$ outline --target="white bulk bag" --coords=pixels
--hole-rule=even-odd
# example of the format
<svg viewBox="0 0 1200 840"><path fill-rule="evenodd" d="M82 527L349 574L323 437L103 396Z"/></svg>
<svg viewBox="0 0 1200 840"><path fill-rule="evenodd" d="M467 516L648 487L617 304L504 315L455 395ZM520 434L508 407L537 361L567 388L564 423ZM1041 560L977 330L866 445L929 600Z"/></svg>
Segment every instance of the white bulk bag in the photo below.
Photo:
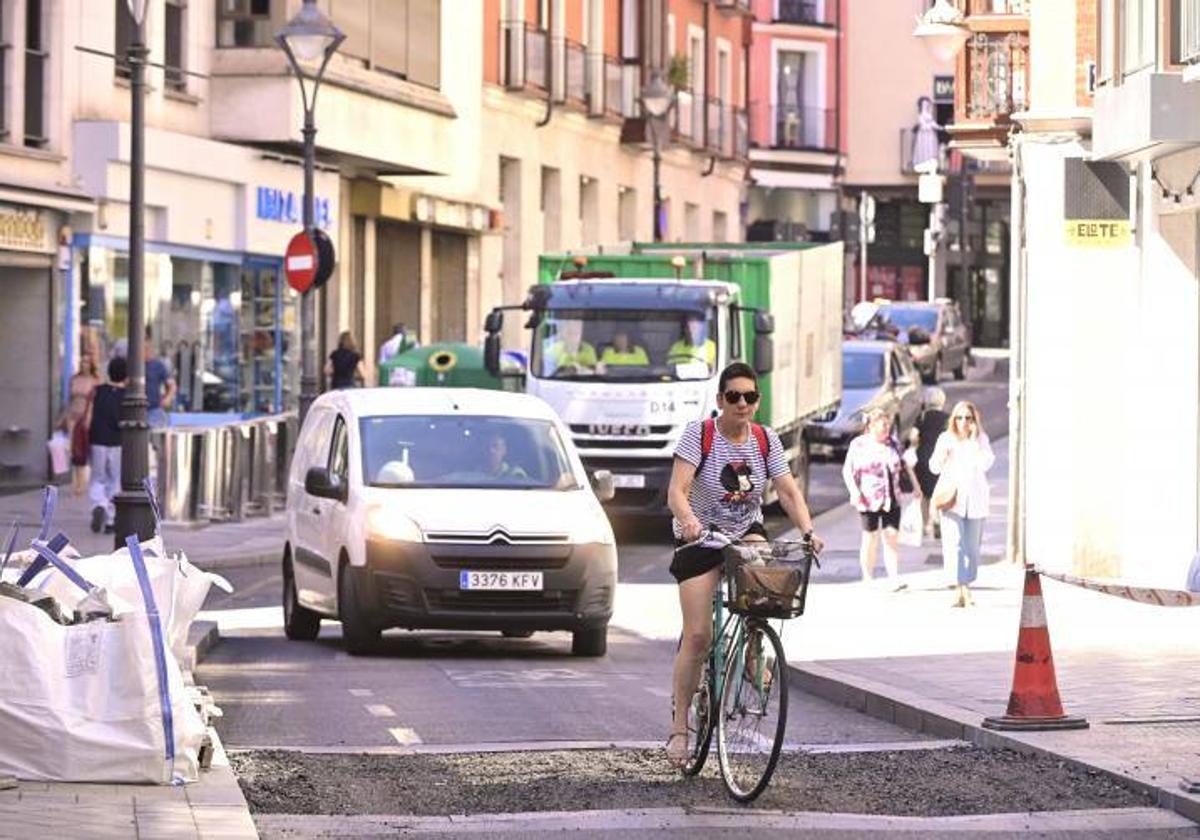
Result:
<svg viewBox="0 0 1200 840"><path fill-rule="evenodd" d="M195 780L198 776L198 755L205 728L190 702L175 658L170 652L140 549L123 555L142 582L138 607L115 621L99 620L73 626L56 625L42 610L8 597L0 597L0 770L27 780L120 783L168 783ZM91 585L51 552L52 561L72 584L90 590Z"/></svg>

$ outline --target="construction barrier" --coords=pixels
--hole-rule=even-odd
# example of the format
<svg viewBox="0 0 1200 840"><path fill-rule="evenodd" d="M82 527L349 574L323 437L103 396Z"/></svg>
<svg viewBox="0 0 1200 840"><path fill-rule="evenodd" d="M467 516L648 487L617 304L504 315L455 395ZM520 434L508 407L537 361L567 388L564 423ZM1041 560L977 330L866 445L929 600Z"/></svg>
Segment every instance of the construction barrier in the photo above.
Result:
<svg viewBox="0 0 1200 840"><path fill-rule="evenodd" d="M1046 571L1035 567L1037 574L1064 583L1140 603L1173 607L1200 606L1200 592L1192 592L1170 589L1141 587L1120 583L1108 583L1086 579L1063 573Z"/></svg>

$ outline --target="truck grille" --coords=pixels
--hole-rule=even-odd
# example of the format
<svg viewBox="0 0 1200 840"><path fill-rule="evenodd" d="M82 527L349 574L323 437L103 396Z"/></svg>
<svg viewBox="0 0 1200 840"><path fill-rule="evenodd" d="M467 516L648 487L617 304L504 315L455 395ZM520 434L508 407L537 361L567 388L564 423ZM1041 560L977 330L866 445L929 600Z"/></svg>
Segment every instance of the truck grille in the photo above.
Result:
<svg viewBox="0 0 1200 840"><path fill-rule="evenodd" d="M570 429L573 434L591 437L600 436L605 436L593 431L593 426L586 424L571 424ZM650 425L645 427L650 435L665 435L669 434L672 428L670 425Z"/></svg>
<svg viewBox="0 0 1200 840"><path fill-rule="evenodd" d="M643 438L625 438L621 439L603 438L592 438L574 437L574 443L579 449L602 450L628 450L632 449L651 450L662 449L668 446L669 440L655 440Z"/></svg>
<svg viewBox="0 0 1200 840"><path fill-rule="evenodd" d="M426 532L425 537L426 543L473 545L559 545L569 543L569 535L564 533L510 533L501 528L495 528L485 532Z"/></svg>

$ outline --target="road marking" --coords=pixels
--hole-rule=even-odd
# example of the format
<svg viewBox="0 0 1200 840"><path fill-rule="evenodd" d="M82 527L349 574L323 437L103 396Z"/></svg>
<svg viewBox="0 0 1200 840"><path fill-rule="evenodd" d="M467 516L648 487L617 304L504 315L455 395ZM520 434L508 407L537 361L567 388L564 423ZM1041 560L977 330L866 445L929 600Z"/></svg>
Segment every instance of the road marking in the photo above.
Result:
<svg viewBox="0 0 1200 840"><path fill-rule="evenodd" d="M395 712L388 706L384 704L369 704L364 707L370 714L376 717L396 717Z"/></svg>
<svg viewBox="0 0 1200 840"><path fill-rule="evenodd" d="M412 728L396 727L388 730L394 739L401 745L405 746L421 744L422 740Z"/></svg>
<svg viewBox="0 0 1200 840"><path fill-rule="evenodd" d="M669 699L672 695L671 691L667 689L659 687L642 687L645 691L657 697Z"/></svg>
<svg viewBox="0 0 1200 840"><path fill-rule="evenodd" d="M537 688L541 689L556 688L604 688L605 684L579 670L567 668L533 668L513 670L495 669L480 669L460 670L443 668L443 673L459 688Z"/></svg>
<svg viewBox="0 0 1200 840"><path fill-rule="evenodd" d="M356 688L352 689L347 689L352 696L362 698L373 696L373 691L368 689Z"/></svg>

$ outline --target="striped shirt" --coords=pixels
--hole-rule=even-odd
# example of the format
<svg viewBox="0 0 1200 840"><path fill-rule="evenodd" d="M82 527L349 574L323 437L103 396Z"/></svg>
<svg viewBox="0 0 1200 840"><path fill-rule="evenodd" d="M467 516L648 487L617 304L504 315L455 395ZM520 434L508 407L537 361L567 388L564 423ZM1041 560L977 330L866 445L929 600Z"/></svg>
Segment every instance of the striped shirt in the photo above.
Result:
<svg viewBox="0 0 1200 840"><path fill-rule="evenodd" d="M781 441L774 431L764 426L768 442L767 459L763 458L754 435L748 431L745 442L735 444L725 439L718 425L713 436L712 447L692 482L689 495L689 505L703 526L714 526L725 534L742 537L754 522L763 522L761 507L766 480L775 478L790 471ZM700 464L702 452L702 422L696 421L687 424L673 455L695 466ZM676 538L683 536L679 520L673 519L672 528Z"/></svg>

